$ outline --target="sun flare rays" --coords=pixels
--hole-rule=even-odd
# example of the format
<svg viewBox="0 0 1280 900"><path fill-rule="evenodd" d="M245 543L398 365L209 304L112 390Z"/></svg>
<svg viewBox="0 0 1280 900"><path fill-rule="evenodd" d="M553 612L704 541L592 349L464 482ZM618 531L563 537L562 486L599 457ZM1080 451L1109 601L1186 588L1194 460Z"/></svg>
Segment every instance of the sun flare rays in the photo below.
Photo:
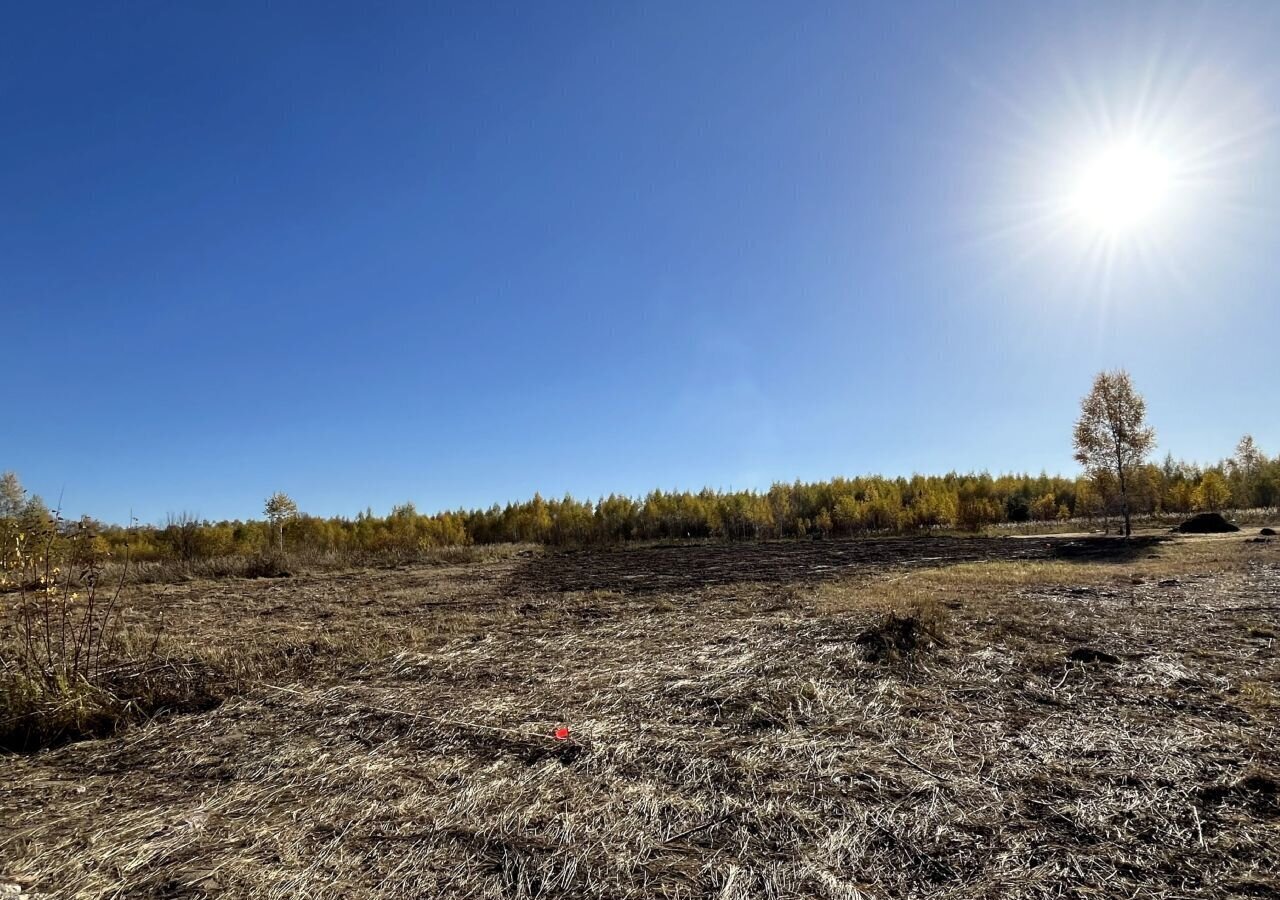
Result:
<svg viewBox="0 0 1280 900"><path fill-rule="evenodd" d="M1120 296L1151 295L1152 290L1196 291L1209 266L1229 266L1244 244L1238 235L1248 229L1249 186L1277 133L1278 117L1263 101L1265 85L1244 80L1206 48L1182 55L1154 45L1146 53L1086 69L1047 60L1040 77L1013 86L976 75L973 80L999 111L1003 129L987 125L988 154L981 169L981 211L966 242L989 260L985 273L990 284L1030 275L1049 292L1073 296L1082 309L1105 307Z"/></svg>

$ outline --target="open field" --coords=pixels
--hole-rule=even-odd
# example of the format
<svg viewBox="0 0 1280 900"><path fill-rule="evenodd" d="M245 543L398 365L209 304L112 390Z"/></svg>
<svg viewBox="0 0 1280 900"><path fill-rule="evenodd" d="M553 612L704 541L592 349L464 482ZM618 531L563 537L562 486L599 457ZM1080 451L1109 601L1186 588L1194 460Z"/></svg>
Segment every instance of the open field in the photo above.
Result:
<svg viewBox="0 0 1280 900"><path fill-rule="evenodd" d="M1254 541L1250 532L1215 537L902 539L654 546L558 553L524 550L467 564L134 586L127 595L129 626L142 636L163 625L163 667L208 672L207 709L158 717L112 736L0 759L0 897L475 897L508 898L1277 897L1280 881L1280 541Z"/></svg>

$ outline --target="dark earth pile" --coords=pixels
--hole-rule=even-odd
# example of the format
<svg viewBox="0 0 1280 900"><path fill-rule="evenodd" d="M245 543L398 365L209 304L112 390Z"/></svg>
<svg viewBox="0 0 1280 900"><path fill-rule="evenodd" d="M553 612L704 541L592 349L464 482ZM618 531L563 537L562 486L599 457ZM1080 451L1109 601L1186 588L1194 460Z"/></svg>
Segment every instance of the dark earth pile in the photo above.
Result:
<svg viewBox="0 0 1280 900"><path fill-rule="evenodd" d="M1178 532L1185 533L1205 534L1239 532L1239 527L1229 522L1220 513L1201 513L1189 519L1178 526Z"/></svg>

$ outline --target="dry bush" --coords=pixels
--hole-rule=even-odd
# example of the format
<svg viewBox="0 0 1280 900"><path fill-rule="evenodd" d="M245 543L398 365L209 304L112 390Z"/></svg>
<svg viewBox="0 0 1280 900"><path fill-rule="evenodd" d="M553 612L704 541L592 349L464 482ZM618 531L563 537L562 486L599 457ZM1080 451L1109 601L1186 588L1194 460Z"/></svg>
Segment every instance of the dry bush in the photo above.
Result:
<svg viewBox="0 0 1280 900"><path fill-rule="evenodd" d="M912 662L922 653L938 647L945 647L944 626L945 615L938 604L917 603L908 611L891 611L884 615L880 621L859 634L855 641L870 662Z"/></svg>
<svg viewBox="0 0 1280 900"><path fill-rule="evenodd" d="M66 529L55 516L42 531L29 533L19 544L18 566L10 573L16 599L0 618L0 750L29 751L108 733L163 711L202 710L218 703L234 679L198 656L174 654L172 645L161 620L140 627L126 624L123 614L125 596L134 579L128 555L111 566L89 522L83 522Z"/></svg>
<svg viewBox="0 0 1280 900"><path fill-rule="evenodd" d="M95 732L118 712L119 702L106 686L120 649L118 603L127 571L127 559L115 584L103 581L103 558L90 525L81 522L66 534L57 515L20 535L10 581L17 586L17 596L0 649L0 745L9 746L55 741L64 735Z"/></svg>

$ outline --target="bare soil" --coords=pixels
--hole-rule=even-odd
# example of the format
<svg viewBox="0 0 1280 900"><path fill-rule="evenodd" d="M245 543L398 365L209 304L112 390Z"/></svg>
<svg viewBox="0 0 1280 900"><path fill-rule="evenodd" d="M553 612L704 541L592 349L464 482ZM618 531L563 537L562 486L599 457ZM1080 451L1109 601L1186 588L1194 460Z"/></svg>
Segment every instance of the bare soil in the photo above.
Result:
<svg viewBox="0 0 1280 900"><path fill-rule="evenodd" d="M137 586L128 600L132 628L165 627L173 664L205 661L239 680L217 708L165 716L105 738L0 759L0 897L701 898L1278 897L1280 886L1280 543L1233 535L1140 539L924 539L658 546L516 556L462 565Z"/></svg>

